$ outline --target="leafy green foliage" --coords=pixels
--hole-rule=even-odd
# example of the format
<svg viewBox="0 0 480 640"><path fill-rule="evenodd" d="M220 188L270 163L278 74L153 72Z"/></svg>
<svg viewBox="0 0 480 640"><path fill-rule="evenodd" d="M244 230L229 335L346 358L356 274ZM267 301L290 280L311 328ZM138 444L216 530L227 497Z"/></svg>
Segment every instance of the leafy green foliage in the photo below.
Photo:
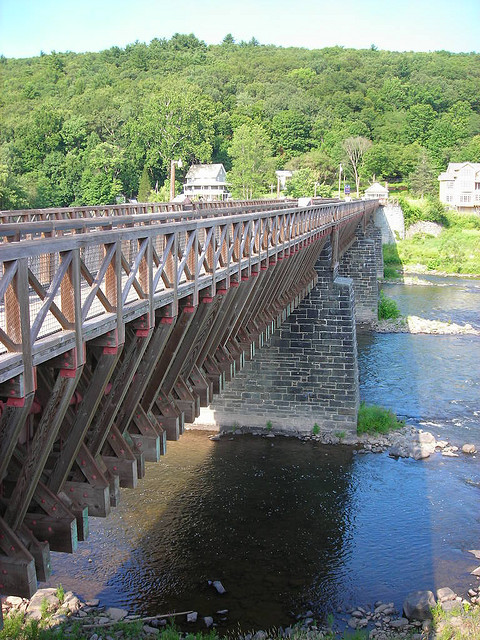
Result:
<svg viewBox="0 0 480 640"><path fill-rule="evenodd" d="M421 265L429 269L447 273L480 274L480 218L473 215L457 214L453 212L445 212L442 204L435 200L425 200L423 204L423 211L417 204L413 207L416 220L427 219L441 223L444 227L440 235L436 237L428 235L417 234L409 239L399 241L394 245L384 245L383 252L385 271L385 277L391 277L391 271ZM409 206L407 202L407 211Z"/></svg>
<svg viewBox="0 0 480 640"><path fill-rule="evenodd" d="M480 143L480 107L477 88L480 80L479 54L393 52L332 47L316 50L262 46L255 38L237 43L229 33L220 45L208 46L193 34L176 34L169 39L154 39L148 44L137 42L95 53L78 54L57 52L28 59L0 59L3 83L0 107L0 204L1 208L112 202L119 196L136 197L144 165L149 169L150 184L161 187L168 177L169 161L181 157L186 167L193 162L223 162L228 170L237 160L228 151L241 125L260 127L274 161L264 169L260 182L247 187L254 194L268 193L272 170L293 163L292 169L313 169L316 182L336 188L339 164L344 161L343 142L350 138L366 138L373 143L356 167L344 163L345 179L365 187L374 175L390 182L410 179L412 187L421 194L425 182L421 159L424 152L436 176L448 161L477 160ZM235 193L241 194L243 182L236 179Z"/></svg>
<svg viewBox="0 0 480 640"><path fill-rule="evenodd" d="M140 180L138 191L138 202L148 202L151 190L151 186L148 169L146 164L143 169L142 174Z"/></svg>
<svg viewBox="0 0 480 640"><path fill-rule="evenodd" d="M376 405L368 406L362 402L358 413L357 434L367 433L371 434L378 433L386 433L404 427L404 422L398 420L395 414L389 410Z"/></svg>
<svg viewBox="0 0 480 640"><path fill-rule="evenodd" d="M400 312L396 303L393 299L389 298L385 295L383 290L381 290L378 308L378 320L389 319L395 319L400 316Z"/></svg>
<svg viewBox="0 0 480 640"><path fill-rule="evenodd" d="M293 174L292 178L289 179L286 184L286 194L296 198L304 196L314 196L315 188L315 174L310 168L305 168L297 171Z"/></svg>
<svg viewBox="0 0 480 640"><path fill-rule="evenodd" d="M229 152L232 158L232 169L229 175L232 194L236 197L247 199L257 197L266 191L268 180L273 181L274 175L270 144L266 133L260 125L252 123L242 125L235 130Z"/></svg>

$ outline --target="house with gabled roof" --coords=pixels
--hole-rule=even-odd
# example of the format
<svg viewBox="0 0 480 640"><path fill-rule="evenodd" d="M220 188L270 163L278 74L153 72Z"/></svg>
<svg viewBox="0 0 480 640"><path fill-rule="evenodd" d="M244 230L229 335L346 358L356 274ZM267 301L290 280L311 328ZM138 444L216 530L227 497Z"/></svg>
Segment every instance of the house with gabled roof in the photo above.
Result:
<svg viewBox="0 0 480 640"><path fill-rule="evenodd" d="M470 162L463 162L461 163L449 163L446 171L440 174L438 178L440 184L439 201L456 208L460 212L480 212L480 163Z"/></svg>
<svg viewBox="0 0 480 640"><path fill-rule="evenodd" d="M191 166L186 175L184 186L184 194L186 197L198 199L206 201L226 199L229 195L226 179L226 172L223 164L199 164Z"/></svg>

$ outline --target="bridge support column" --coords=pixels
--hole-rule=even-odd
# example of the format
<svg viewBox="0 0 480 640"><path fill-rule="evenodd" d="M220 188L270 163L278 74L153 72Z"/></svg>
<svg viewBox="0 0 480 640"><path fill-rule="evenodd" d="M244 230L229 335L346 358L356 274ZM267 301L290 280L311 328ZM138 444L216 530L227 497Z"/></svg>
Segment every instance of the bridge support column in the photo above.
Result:
<svg viewBox="0 0 480 640"><path fill-rule="evenodd" d="M381 231L370 224L365 229L361 222L355 233L356 240L344 254L340 262L338 272L340 276L352 278L355 291L356 323L367 325L377 320L378 308L378 276L383 277L383 262L381 244Z"/></svg>
<svg viewBox="0 0 480 640"><path fill-rule="evenodd" d="M328 238L315 267L319 282L296 309L274 333L268 346L260 351L226 387L224 391L197 420L198 426L211 426L225 430L233 427L262 428L271 426L276 431L311 433L316 423L322 431L335 431L356 432L359 395L353 279L338 276L336 269L332 269L332 248Z"/></svg>

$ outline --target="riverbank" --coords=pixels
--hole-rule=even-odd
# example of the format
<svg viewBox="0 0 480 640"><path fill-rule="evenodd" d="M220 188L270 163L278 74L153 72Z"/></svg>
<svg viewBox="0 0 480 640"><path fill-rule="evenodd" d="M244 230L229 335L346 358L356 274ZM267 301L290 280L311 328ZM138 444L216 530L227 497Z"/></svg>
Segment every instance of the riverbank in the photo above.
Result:
<svg viewBox="0 0 480 640"><path fill-rule="evenodd" d="M423 318L413 315L401 316L396 319L379 320L372 323L370 328L374 331L380 333L399 333L422 334L449 335L480 335L480 330L473 327L469 323L462 325L452 322L445 322Z"/></svg>
<svg viewBox="0 0 480 640"><path fill-rule="evenodd" d="M210 436L210 440L218 441L224 438L237 438L243 435L252 435L270 439L286 437L293 437L305 442L311 441L326 445L347 445L355 447L354 453L358 455L369 453L387 453L393 457L419 460L427 458L434 454L438 454L444 457L477 456L477 445L473 443L452 443L447 440L437 440L431 432L420 429L410 425L406 425L401 428L384 434L359 433L351 433L344 431L328 432L306 434L298 432L277 432L273 429L267 432L263 429L249 428L237 428Z"/></svg>
<svg viewBox="0 0 480 640"><path fill-rule="evenodd" d="M215 640L223 637L217 633L217 624L228 616L228 609L222 609L209 616L202 616L194 610L144 617L133 614L124 609L102 605L98 599L82 602L76 595L59 588L39 590L31 600L14 597L5 598L2 603L5 628L0 633L0 640L58 640L66 638L73 640L120 640L125 639L146 640L156 636L160 640ZM448 587L438 588L435 595L429 591L417 591L407 595L400 613L392 602L386 603L378 601L371 605L351 607L344 611L337 611L337 616L328 616L328 623L319 624L311 610L297 616L290 626L266 630L253 630L245 634L228 634L228 639L249 640L360 640L364 639L375 640L428 640L454 638L458 640L477 640L480 636L480 587L470 589L466 598L462 598ZM480 558L480 550L471 552Z"/></svg>
<svg viewBox="0 0 480 640"><path fill-rule="evenodd" d="M429 228L432 222L421 223L417 233L411 237L383 247L384 262L387 274L392 273L396 270L404 272L408 271L436 273L440 275L456 275L473 274L480 275L480 218L474 215L458 214L451 212L443 212L440 219L441 225L435 224L435 231Z"/></svg>

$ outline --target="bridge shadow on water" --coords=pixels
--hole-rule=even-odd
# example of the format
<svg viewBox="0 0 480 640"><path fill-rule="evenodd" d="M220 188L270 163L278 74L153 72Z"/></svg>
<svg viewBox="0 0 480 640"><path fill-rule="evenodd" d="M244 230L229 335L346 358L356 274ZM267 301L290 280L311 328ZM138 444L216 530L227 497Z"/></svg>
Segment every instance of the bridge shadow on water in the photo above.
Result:
<svg viewBox="0 0 480 640"><path fill-rule="evenodd" d="M205 432L186 432L178 442L169 443L167 455L157 464L147 464L147 474L135 491L122 491L122 504L105 520L92 519L91 536L72 558L54 554L52 585L60 583L85 597L99 597L102 602L147 615L190 610L198 611L200 616L213 616L220 631L271 627L293 623L295 615L311 610L318 620L349 606L393 601L399 610L408 591L449 586L463 595L471 582L470 572L477 564L467 550L477 548L480 530L477 506L480 474L475 458L444 459L437 455L423 461L390 458L387 454L361 454L346 446L329 447L282 437L227 436L214 443ZM438 439L446 426L439 420L455 413L455 399L465 388L447 358L450 337L358 334L362 399L389 407L412 422L432 431ZM208 581L220 580L227 592L220 596Z"/></svg>
<svg viewBox="0 0 480 640"><path fill-rule="evenodd" d="M124 491L122 505L106 520L93 519L91 537L73 557L54 559L53 585L60 583L84 596L98 596L104 604L119 606L147 615L195 609L202 616L212 615L221 630L262 628L290 624L294 615L311 610L319 620L340 607L371 604L377 600L394 601L400 608L405 594L416 589L452 585L452 563L462 559L448 552L451 535L463 539L465 532L454 528L458 519L463 528L461 509L441 504L440 516L432 514L440 497L448 495L450 482L457 497L462 500L473 487L462 489L452 476L443 478L435 491L431 484L437 470L428 463L393 459L385 455L355 455L349 446L329 447L278 437L271 439L242 435L212 443L204 432L187 432L178 443L171 443L168 454L159 465L148 465L148 474L136 491ZM220 580L228 592L220 596L207 580ZM470 533L471 545L480 532L478 527ZM228 615L216 613L228 608Z"/></svg>
<svg viewBox="0 0 480 640"><path fill-rule="evenodd" d="M120 514L126 544L130 549L125 560L116 566L99 596L103 601L129 607L146 614L194 609L202 615L213 615L220 627L261 628L292 622L289 612L298 613L317 605L322 609L339 598L337 574L341 569L348 524L353 453L350 447L331 448L280 437L266 438L243 436L212 442L202 432L189 432L177 443L172 443L167 456L160 465L151 465L139 491L130 492ZM228 592L220 596L208 580L220 580ZM313 587L316 580L321 582L323 592L318 602ZM222 609L228 609L228 616L216 615ZM98 557L100 564L106 565L104 557ZM224 626L221 617L228 617Z"/></svg>

